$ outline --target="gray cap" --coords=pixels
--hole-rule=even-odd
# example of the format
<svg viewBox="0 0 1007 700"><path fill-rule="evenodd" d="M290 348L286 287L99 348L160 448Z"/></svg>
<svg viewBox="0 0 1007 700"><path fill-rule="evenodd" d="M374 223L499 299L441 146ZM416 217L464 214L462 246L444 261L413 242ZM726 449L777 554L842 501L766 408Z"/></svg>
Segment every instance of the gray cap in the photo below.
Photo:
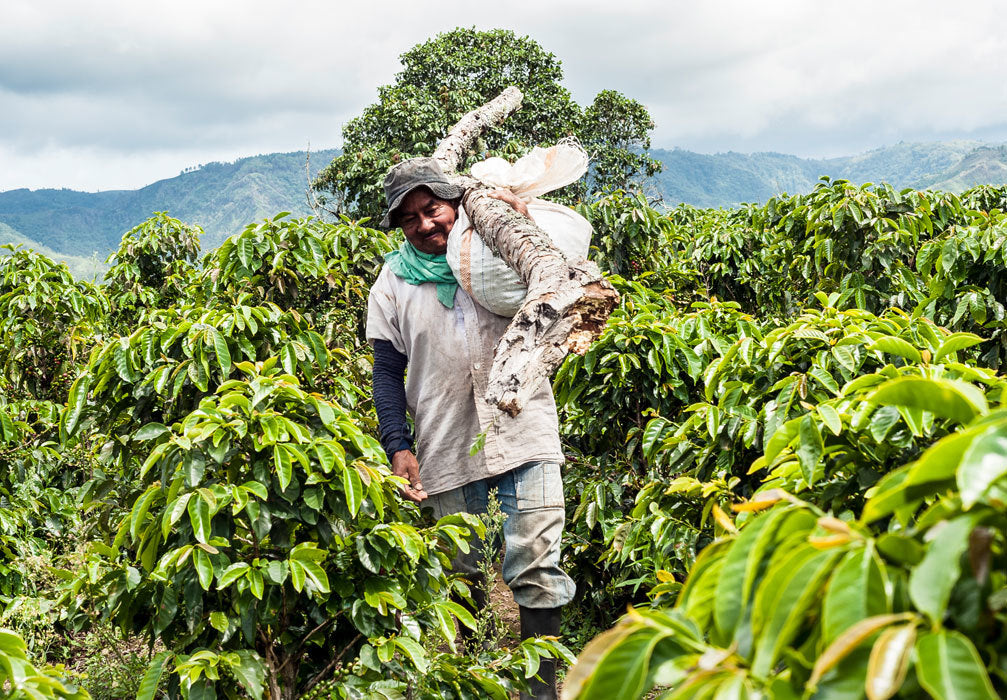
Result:
<svg viewBox="0 0 1007 700"><path fill-rule="evenodd" d="M397 164L388 171L384 181L385 196L388 208L380 226L390 229L392 214L410 192L418 187L424 186L430 189L437 198L448 200L456 199L464 195L464 189L451 183L445 175L438 162L432 157L421 157L407 160Z"/></svg>

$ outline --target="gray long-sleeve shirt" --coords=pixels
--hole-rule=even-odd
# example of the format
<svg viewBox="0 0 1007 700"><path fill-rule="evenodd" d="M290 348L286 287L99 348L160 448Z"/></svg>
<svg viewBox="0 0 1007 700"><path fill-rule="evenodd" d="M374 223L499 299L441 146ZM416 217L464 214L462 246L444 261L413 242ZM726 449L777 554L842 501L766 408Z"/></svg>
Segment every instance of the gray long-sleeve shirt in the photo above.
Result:
<svg viewBox="0 0 1007 700"><path fill-rule="evenodd" d="M517 416L512 418L484 401L488 374L492 364L495 345L510 321L477 305L463 289L457 289L452 310L439 303L434 283L410 285L386 268L382 270L369 295L366 333L368 340L385 339L408 358L406 393L408 409L415 422L416 448L422 481L428 493L435 494L508 471L532 460L563 461L558 432L558 421L551 386L546 381ZM468 453L480 432L486 435L483 449L473 456Z"/></svg>

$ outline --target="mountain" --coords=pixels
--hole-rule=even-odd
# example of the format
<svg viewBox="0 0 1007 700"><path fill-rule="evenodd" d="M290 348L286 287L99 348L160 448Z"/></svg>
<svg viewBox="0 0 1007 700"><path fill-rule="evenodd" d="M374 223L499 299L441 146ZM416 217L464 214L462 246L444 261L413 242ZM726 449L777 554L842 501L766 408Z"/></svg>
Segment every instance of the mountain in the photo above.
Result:
<svg viewBox="0 0 1007 700"><path fill-rule="evenodd" d="M160 210L204 228L203 249L209 249L250 223L286 210L300 217L311 213L306 197L308 179L305 151L254 156L229 163L211 163L140 189L90 193L67 190L14 190L0 193L0 243L13 242L48 251L49 256L67 261L76 274L88 278L105 271L101 262L117 247L123 233ZM824 159L807 159L779 153L734 153L702 154L680 149L650 151L666 168L647 183L648 194L661 197L669 205L683 202L702 207L726 207L745 202L762 202L779 193L797 194L812 190L822 175L858 182L887 182L899 189L907 187L940 189L958 192L980 183L1007 184L1007 145L962 140L925 143L900 143L852 156ZM311 177L339 154L338 149L311 153Z"/></svg>
<svg viewBox="0 0 1007 700"><path fill-rule="evenodd" d="M974 149L947 171L921 181L921 187L958 192L980 184L1007 183L1007 144L996 147L985 146Z"/></svg>
<svg viewBox="0 0 1007 700"><path fill-rule="evenodd" d="M909 187L920 189L931 188L959 192L977 184L1007 184L1007 145L991 145L976 141L959 141L920 143L901 143L853 156L825 159L807 159L776 153L743 154L731 152L708 155L678 149L672 150L652 149L651 154L664 163L665 169L651 182L652 194L660 194L667 204L687 203L702 207L730 206L744 202L761 202L779 193L796 194L811 191L821 176L849 180L858 184L868 182L888 182L898 189Z"/></svg>
<svg viewBox="0 0 1007 700"><path fill-rule="evenodd" d="M12 190L0 193L0 221L28 239L65 254L87 257L96 253L102 260L118 246L122 234L143 221L156 211L164 211L186 222L202 226L205 232L202 242L204 249L215 247L226 237L241 230L248 223L286 211L302 217L311 213L306 196L307 186L306 155L304 151L247 157L231 163L210 163L176 177L156 182L140 189L86 193L66 189ZM311 177L330 162L340 151L332 149L311 153Z"/></svg>
<svg viewBox="0 0 1007 700"><path fill-rule="evenodd" d="M709 155L678 149L672 150L652 149L649 154L664 163L664 170L653 178L652 186L667 204L687 203L700 207L717 207L746 202L760 202L782 192L803 192L812 190L819 174L817 162L777 153L744 154L732 152Z"/></svg>
<svg viewBox="0 0 1007 700"><path fill-rule="evenodd" d="M57 262L65 262L75 279L93 281L100 280L108 269L108 265L103 262L104 257L100 257L96 254L89 257L65 254L42 245L18 232L9 226L0 222L0 245L5 244L29 248ZM0 250L0 255L8 254L7 250Z"/></svg>

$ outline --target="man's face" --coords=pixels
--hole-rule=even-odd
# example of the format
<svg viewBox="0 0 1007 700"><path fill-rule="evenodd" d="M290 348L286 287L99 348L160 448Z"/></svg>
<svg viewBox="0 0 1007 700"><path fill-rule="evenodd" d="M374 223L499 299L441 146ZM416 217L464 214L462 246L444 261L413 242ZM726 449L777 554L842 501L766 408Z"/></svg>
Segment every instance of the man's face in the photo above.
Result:
<svg viewBox="0 0 1007 700"><path fill-rule="evenodd" d="M415 248L424 253L438 255L446 253L448 236L455 222L456 210L452 203L435 197L431 191L425 187L419 187L410 192L395 211L396 222L402 229L406 238Z"/></svg>

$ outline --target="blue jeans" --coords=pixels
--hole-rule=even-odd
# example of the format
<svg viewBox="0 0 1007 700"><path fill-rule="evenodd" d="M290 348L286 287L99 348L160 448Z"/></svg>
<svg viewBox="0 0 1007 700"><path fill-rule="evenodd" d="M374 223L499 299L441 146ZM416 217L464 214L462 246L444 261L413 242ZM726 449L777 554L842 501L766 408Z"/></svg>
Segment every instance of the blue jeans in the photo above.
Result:
<svg viewBox="0 0 1007 700"><path fill-rule="evenodd" d="M425 504L432 507L436 518L460 512L483 514L487 512L488 493L495 488L503 512L507 517L503 525L505 549L502 571L503 578L519 605L530 608L555 608L566 604L573 598L576 588L574 582L560 567L560 546L565 516L560 465L554 462L527 462L514 470L429 497ZM479 563L485 553L480 542L466 554L460 552L452 563L454 569L470 578L479 573ZM486 543L492 547L498 547L499 543Z"/></svg>

